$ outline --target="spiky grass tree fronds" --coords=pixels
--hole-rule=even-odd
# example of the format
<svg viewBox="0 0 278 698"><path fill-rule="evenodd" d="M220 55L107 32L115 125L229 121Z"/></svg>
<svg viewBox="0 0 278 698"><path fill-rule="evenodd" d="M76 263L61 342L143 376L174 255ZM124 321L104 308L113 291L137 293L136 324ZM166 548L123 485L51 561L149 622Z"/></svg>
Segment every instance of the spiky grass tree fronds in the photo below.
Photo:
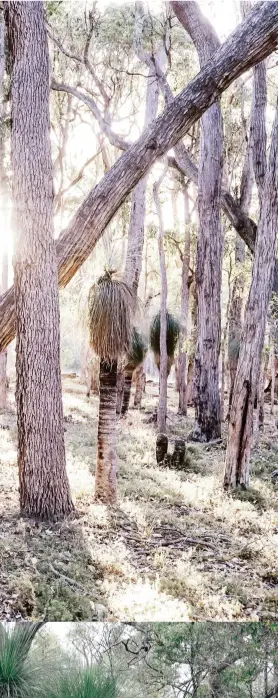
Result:
<svg viewBox="0 0 278 698"><path fill-rule="evenodd" d="M0 696L10 698L42 698L44 695L44 689L47 676L46 668L42 660L35 653L31 654L30 652L33 641L38 631L44 623L18 623L12 628L5 628L3 624L0 627Z"/></svg>
<svg viewBox="0 0 278 698"><path fill-rule="evenodd" d="M124 373L125 373L124 380L124 384L123 399L121 413L123 415L127 413L129 406L132 382L132 378L134 370L142 364L146 355L147 351L147 343L143 335L134 326L132 336L132 341L130 350L127 356L127 362L125 366Z"/></svg>
<svg viewBox="0 0 278 698"><path fill-rule="evenodd" d="M147 342L143 334L139 332L137 328L134 327L132 331L132 339L130 349L127 355L127 362L125 366L125 370L131 370L133 371L143 362L147 352Z"/></svg>
<svg viewBox="0 0 278 698"><path fill-rule="evenodd" d="M111 271L106 271L104 275L99 278L98 282L91 287L89 294L89 313L90 335L90 342L97 355L108 363L116 360L123 354L129 352L132 341L132 311L133 295L131 290L128 285L114 277L115 272Z"/></svg>
<svg viewBox="0 0 278 698"><path fill-rule="evenodd" d="M180 329L180 325L177 319L172 314L167 311L166 316L167 326L166 333L167 331L166 340L168 362L167 364L168 376L174 359L175 348L176 349L179 337ZM157 367L159 368L160 364L160 311L153 319L150 330L150 345L154 355Z"/></svg>
<svg viewBox="0 0 278 698"><path fill-rule="evenodd" d="M117 279L112 271L106 271L104 275L92 286L89 295L90 341L93 348L100 358L99 397L98 448L97 464L95 482L95 499L111 505L116 502L116 414L117 392L117 364L119 357L129 352L132 341L132 311L134 303L132 290L124 282Z"/></svg>
<svg viewBox="0 0 278 698"><path fill-rule="evenodd" d="M65 671L58 680L57 685L49 694L49 698L117 698L117 688L115 679L102 671L96 667L89 667L85 668L75 668Z"/></svg>

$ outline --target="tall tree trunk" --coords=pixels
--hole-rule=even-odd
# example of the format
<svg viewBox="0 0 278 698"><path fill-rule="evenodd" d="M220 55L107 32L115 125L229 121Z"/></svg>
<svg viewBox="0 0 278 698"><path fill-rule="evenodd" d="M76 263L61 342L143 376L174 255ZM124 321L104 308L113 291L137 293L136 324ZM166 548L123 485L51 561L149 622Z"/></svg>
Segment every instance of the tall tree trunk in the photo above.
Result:
<svg viewBox="0 0 278 698"><path fill-rule="evenodd" d="M167 341L167 277L163 237L164 239L164 229L161 205L159 199L159 188L165 175L165 169L159 180L154 186L153 192L155 205L159 223L158 236L158 242L161 282L161 293L160 316L160 348L159 371L159 401L157 415L157 429L159 433L165 432L166 428L167 406L167 390L168 368Z"/></svg>
<svg viewBox="0 0 278 698"><path fill-rule="evenodd" d="M99 184L89 193L67 228L60 236L56 246L60 287L65 287L92 251L107 225L128 195L157 159L161 157L179 142L192 126L232 83L245 71L269 55L278 44L278 3L270 0L255 7L252 13L252 22L249 16L233 33L196 77L191 81L139 139L117 161ZM0 302L0 352L15 337L15 328L14 288L11 288ZM252 248L256 237L256 227L241 216L230 195L228 194L233 219L238 221L238 229Z"/></svg>
<svg viewBox="0 0 278 698"><path fill-rule="evenodd" d="M6 5L6 15L10 50L13 64L11 93L12 111L12 132L11 136L15 241L14 263L16 327L17 331L16 362L17 383L16 394L18 429L18 456L20 491L20 505L22 514L42 518L50 518L69 514L73 508L66 471L60 366L59 309L57 266L53 236L53 183L50 138L49 97L49 59L47 37L44 21L44 3L35 2L11 2Z"/></svg>
<svg viewBox="0 0 278 698"><path fill-rule="evenodd" d="M135 303L136 304L139 283L142 266L142 258L144 242L144 233L146 209L146 197L148 177L147 176L140 180L132 192L130 225L128 235L128 242L124 275L125 280L128 285L133 288ZM135 33L135 46L140 57L149 67L147 82L146 101L144 124L144 130L146 130L155 118L157 113L159 91L158 82L155 74L153 62L149 58L148 54L143 52L141 45L143 26L143 19L141 3L136 2ZM122 415L127 413L129 405L132 381L130 379L130 371L126 372L124 382ZM163 67L167 58L164 47L158 51L154 58Z"/></svg>
<svg viewBox="0 0 278 698"><path fill-rule="evenodd" d="M7 191L5 165L4 159L5 157L5 149L4 100L4 90L5 56L5 25L2 7L0 10L0 116L1 120L0 131L0 196L1 220L2 254L0 273L0 295L4 294L8 288L8 256L7 245L8 241L7 224L8 220L7 203ZM0 409L5 409L7 404L7 348L0 353Z"/></svg>
<svg viewBox="0 0 278 698"><path fill-rule="evenodd" d="M178 369L179 408L179 414L187 415L187 382L188 364L186 343L188 335L188 321L189 299L189 277L190 255L190 216L189 205L188 188L185 186L183 190L184 199L185 221L185 238L182 265L182 277L181 300L181 316L179 340Z"/></svg>
<svg viewBox="0 0 278 698"><path fill-rule="evenodd" d="M198 312L198 333L195 363L195 401L196 423L195 438L206 441L217 438L221 435L221 424L219 382L219 366L221 323L221 307L220 303L222 270L221 198L222 169L223 161L223 130L220 104L218 100L205 114L201 120L201 141L198 188L198 201L199 229L196 264L196 281ZM212 27L202 14L197 4L191 0L187 2L172 2L174 11L193 40L199 56L200 67L203 68L219 47L220 43Z"/></svg>
<svg viewBox="0 0 278 698"><path fill-rule="evenodd" d="M229 488L236 485L247 487L249 483L249 470L254 404L257 393L268 305L270 297L274 269L276 236L278 224L278 101L277 103L275 121L273 126L269 159L262 201L262 208L258 227L257 238L250 291L245 313L245 318L231 409L225 470L224 485Z"/></svg>
<svg viewBox="0 0 278 698"><path fill-rule="evenodd" d="M101 359L100 364L99 391L99 409L98 432L98 443L97 466L95 478L95 500L108 504L112 504L116 502L117 496L117 488L116 447L116 414L117 392L117 362L115 361L110 364Z"/></svg>

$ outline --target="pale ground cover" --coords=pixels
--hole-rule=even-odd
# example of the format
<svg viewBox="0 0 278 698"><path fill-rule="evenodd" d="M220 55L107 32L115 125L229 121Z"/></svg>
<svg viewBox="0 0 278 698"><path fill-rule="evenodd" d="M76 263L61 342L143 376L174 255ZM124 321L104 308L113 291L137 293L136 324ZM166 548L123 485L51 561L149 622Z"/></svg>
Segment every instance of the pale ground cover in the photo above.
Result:
<svg viewBox="0 0 278 698"><path fill-rule="evenodd" d="M53 524L26 521L19 517L16 453L16 416L12 384L8 410L0 416L0 619L43 618L50 621L93 620L167 621L198 620L239 620L278 619L278 487L271 481L271 473L278 465L278 430L267 406L265 432L252 458L252 487L248 492L231 495L223 492L222 483L225 448L225 425L223 443L212 446L193 445L189 447L185 471L158 468L155 459L155 429L148 419L158 399L157 385L148 382L143 411L139 412L132 409L118 427L119 500L117 508L109 509L93 502L98 397L85 398L85 388L75 378L64 383L65 430L68 471L77 513L73 519ZM172 449L175 436L186 436L192 427L194 414L192 409L187 419L177 416L177 394L170 386L168 430Z"/></svg>

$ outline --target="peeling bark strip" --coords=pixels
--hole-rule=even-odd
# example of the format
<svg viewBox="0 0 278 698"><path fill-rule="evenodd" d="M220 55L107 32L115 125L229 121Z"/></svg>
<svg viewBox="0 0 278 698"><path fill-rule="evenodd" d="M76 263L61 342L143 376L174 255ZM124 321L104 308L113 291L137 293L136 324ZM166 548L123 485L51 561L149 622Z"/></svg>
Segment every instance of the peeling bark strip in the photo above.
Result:
<svg viewBox="0 0 278 698"><path fill-rule="evenodd" d="M230 415L224 484L227 488L237 485L247 487L249 483L249 466L251 447L254 404L257 393L260 375L261 359L265 330L267 313L271 290L274 268L276 237L278 225L278 100L277 102L275 120L273 127L268 167L265 177L265 184L262 199L262 207L260 216L250 290L245 312L245 319L241 342Z"/></svg>
<svg viewBox="0 0 278 698"><path fill-rule="evenodd" d="M204 68L173 101L131 148L123 154L103 179L89 194L75 215L67 229L62 233L56 246L60 287L64 287L71 279L89 255L108 224L129 193L150 168L155 161L178 143L191 127L218 98L223 91L246 70L265 58L276 49L278 42L278 3L274 1L262 2L233 33ZM0 303L0 351L11 342L15 334L14 291L12 287L5 295Z"/></svg>
<svg viewBox="0 0 278 698"><path fill-rule="evenodd" d="M26 515L42 518L59 517L70 513L73 509L66 472L60 363L60 345L59 332L60 324L57 267L53 235L53 183L50 138L49 93L49 59L47 37L44 24L44 3L34 2L11 2L6 5L6 17L10 49L13 64L11 93L12 113L11 155L12 159L15 244L14 260L16 328L17 332L16 363L17 379L16 394L18 429L18 453L21 512Z"/></svg>
<svg viewBox="0 0 278 698"><path fill-rule="evenodd" d="M198 203L199 229L196 262L196 280L198 323L197 331L198 335L195 362L195 395L196 437L201 440L209 441L221 437L220 395L219 390L219 363L221 328L221 308L220 304L222 269L221 204L221 191L223 156L223 128L220 102L216 101L201 118L201 142L198 187ZM186 2L171 2L176 15L192 39L198 53L200 67L204 67L220 46L220 42L212 27L202 14L196 2L190 0Z"/></svg>
<svg viewBox="0 0 278 698"><path fill-rule="evenodd" d="M116 502L117 496L116 457L116 431L115 427L116 419L117 387L117 361L108 363L101 359L100 364L99 396L98 446L97 465L95 484L95 497L96 501L101 501L112 504Z"/></svg>

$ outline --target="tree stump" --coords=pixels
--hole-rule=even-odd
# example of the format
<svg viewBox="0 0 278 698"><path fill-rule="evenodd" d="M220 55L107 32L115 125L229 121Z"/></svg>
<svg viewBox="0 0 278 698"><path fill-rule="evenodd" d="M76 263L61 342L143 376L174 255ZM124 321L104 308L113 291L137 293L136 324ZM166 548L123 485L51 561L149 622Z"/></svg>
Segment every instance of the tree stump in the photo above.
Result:
<svg viewBox="0 0 278 698"><path fill-rule="evenodd" d="M185 453L186 447L185 440L181 438L178 438L175 442L174 450L171 459L171 464L172 468L174 468L181 469L184 464Z"/></svg>
<svg viewBox="0 0 278 698"><path fill-rule="evenodd" d="M156 460L158 464L162 463L167 453L168 449L168 437L164 434L159 434L157 435L156 444Z"/></svg>

